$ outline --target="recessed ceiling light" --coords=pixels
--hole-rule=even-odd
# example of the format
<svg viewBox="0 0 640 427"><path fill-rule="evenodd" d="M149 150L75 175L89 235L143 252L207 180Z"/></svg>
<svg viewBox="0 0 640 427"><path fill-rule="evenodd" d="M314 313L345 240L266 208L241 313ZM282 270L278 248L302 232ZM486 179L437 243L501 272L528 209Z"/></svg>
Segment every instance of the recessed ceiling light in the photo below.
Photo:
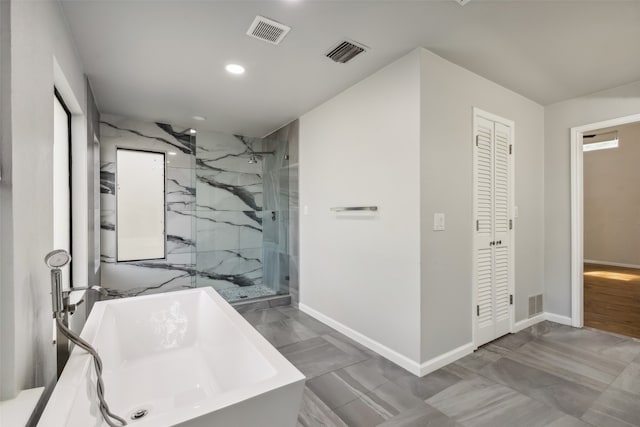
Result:
<svg viewBox="0 0 640 427"><path fill-rule="evenodd" d="M204 121L207 119L203 116L196 115L191 118L198 121Z"/></svg>
<svg viewBox="0 0 640 427"><path fill-rule="evenodd" d="M192 135L197 133L196 129L190 129L189 131L190 135L191 133Z"/></svg>
<svg viewBox="0 0 640 427"><path fill-rule="evenodd" d="M245 72L245 68L242 66L238 64L227 64L225 68L227 72L238 75L242 74Z"/></svg>
<svg viewBox="0 0 640 427"><path fill-rule="evenodd" d="M168 152L169 155L177 155L177 153L172 151Z"/></svg>

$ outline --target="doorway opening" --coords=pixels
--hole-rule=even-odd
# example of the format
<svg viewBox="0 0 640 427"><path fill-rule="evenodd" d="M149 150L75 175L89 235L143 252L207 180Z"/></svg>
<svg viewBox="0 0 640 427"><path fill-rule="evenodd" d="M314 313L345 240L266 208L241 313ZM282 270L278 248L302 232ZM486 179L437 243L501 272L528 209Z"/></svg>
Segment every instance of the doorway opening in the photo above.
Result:
<svg viewBox="0 0 640 427"><path fill-rule="evenodd" d="M636 165L640 155L640 114L573 128L571 132L572 166L572 325L576 327L585 326L634 337L640 337L640 190L637 185L640 173Z"/></svg>

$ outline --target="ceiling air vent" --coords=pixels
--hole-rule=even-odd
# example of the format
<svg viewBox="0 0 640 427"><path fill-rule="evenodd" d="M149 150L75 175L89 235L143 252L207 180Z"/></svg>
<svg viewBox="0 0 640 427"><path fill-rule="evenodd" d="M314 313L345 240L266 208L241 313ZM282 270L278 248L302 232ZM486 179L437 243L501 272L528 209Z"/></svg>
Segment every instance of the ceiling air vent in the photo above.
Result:
<svg viewBox="0 0 640 427"><path fill-rule="evenodd" d="M334 48L328 52L325 56L331 59L335 62L342 63L346 63L353 59L353 58L367 50L366 46L357 43L352 41L345 40L341 42Z"/></svg>
<svg viewBox="0 0 640 427"><path fill-rule="evenodd" d="M287 34L291 28L285 25L258 15L254 20L246 34L250 36L272 44L279 44Z"/></svg>

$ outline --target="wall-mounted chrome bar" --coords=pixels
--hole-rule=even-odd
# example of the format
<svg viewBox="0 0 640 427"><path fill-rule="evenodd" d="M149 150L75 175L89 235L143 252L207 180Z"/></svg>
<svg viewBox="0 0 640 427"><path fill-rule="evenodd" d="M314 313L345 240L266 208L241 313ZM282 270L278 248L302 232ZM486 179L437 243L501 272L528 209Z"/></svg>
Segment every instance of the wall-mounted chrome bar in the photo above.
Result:
<svg viewBox="0 0 640 427"><path fill-rule="evenodd" d="M378 211L378 207L376 206L354 206L352 207L334 207L329 209L333 212L342 212L361 211Z"/></svg>

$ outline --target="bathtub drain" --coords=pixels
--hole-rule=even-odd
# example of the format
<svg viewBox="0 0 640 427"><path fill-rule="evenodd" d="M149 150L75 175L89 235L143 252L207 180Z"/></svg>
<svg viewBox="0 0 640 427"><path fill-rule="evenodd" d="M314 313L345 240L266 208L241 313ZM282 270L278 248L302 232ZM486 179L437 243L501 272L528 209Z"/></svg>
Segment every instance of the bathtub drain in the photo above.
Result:
<svg viewBox="0 0 640 427"><path fill-rule="evenodd" d="M138 420L142 418L148 414L148 410L144 409L139 409L132 414L130 418L133 420Z"/></svg>

